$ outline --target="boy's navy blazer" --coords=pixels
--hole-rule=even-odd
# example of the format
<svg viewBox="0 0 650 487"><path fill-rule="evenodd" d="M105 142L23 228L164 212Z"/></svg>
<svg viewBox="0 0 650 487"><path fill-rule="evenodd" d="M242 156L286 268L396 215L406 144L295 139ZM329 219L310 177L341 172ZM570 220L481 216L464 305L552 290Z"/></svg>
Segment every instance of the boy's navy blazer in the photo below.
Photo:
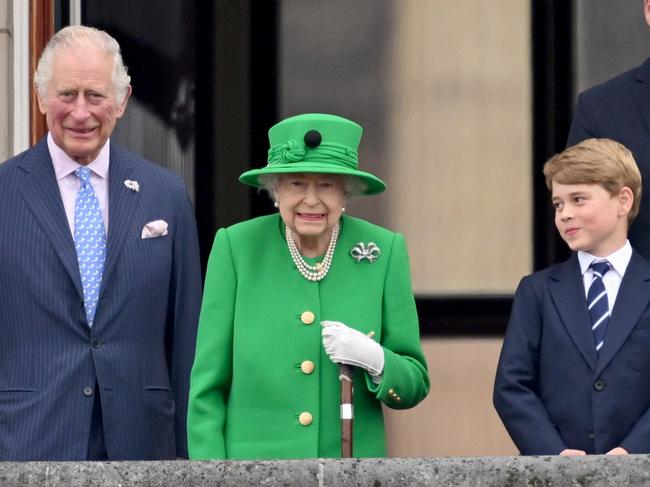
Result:
<svg viewBox="0 0 650 487"><path fill-rule="evenodd" d="M580 94L568 138L568 145L573 145L581 141L592 137L613 139L623 144L632 152L639 167L646 189L642 194L640 211L630 229L629 237L632 244L645 258L650 259L650 189L650 125L650 58L640 66L619 75Z"/></svg>
<svg viewBox="0 0 650 487"><path fill-rule="evenodd" d="M109 174L109 218L106 260L94 326L90 329L86 322L76 253L45 138L39 144L0 165L0 460L77 460L86 458L96 382L101 389L105 442L110 459L156 459L186 456L185 421L189 373L192 364L201 293L197 236L192 208L179 177L111 143ZM153 220L166 220L169 235L142 240L142 226ZM138 181L139 192L126 187L125 180Z"/></svg>
<svg viewBox="0 0 650 487"><path fill-rule="evenodd" d="M631 453L650 453L650 263L634 250L613 307L602 350L596 353L579 262L575 253L565 262L525 277L518 286L497 370L494 393L494 404L511 437L523 455L553 455L567 448L601 454L619 446Z"/></svg>

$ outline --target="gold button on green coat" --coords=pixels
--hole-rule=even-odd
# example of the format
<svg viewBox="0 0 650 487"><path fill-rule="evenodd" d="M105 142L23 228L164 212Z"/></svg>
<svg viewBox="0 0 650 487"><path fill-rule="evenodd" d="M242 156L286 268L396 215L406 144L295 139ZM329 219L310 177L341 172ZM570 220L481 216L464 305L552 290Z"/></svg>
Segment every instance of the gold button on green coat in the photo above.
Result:
<svg viewBox="0 0 650 487"><path fill-rule="evenodd" d="M299 423L303 426L307 426L311 424L313 420L313 416L308 412L304 412L300 414L299 419Z"/></svg>
<svg viewBox="0 0 650 487"><path fill-rule="evenodd" d="M313 362L308 360L306 360L301 363L301 371L305 374L311 374L314 370L315 366Z"/></svg>
<svg viewBox="0 0 650 487"><path fill-rule="evenodd" d="M308 325L312 324L314 322L315 318L314 313L310 311L306 311L301 314L301 320L303 324Z"/></svg>
<svg viewBox="0 0 650 487"><path fill-rule="evenodd" d="M380 457L386 455L381 402L399 409L413 407L427 395L429 384L426 363L420 346L418 321L410 280L408 256L402 236L362 220L346 216L341 219L341 230L329 273L322 281L312 282L305 279L293 265L285 240L283 223L278 214L254 219L218 231L209 260L190 390L188 417L188 442L190 457L194 459L259 459L341 457L338 366L331 361L323 349L320 320L340 321L366 334L372 331L384 350L385 364L381 383L377 385L363 369L354 369L354 455L358 457ZM360 243L374 242L381 250L381 256L372 263L366 259L358 261L349 254ZM308 356L318 373L305 374L300 366ZM301 326L305 311L312 312L315 320L312 326ZM300 414L310 413L311 421L308 427L302 425ZM399 403L389 392L399 390Z"/></svg>

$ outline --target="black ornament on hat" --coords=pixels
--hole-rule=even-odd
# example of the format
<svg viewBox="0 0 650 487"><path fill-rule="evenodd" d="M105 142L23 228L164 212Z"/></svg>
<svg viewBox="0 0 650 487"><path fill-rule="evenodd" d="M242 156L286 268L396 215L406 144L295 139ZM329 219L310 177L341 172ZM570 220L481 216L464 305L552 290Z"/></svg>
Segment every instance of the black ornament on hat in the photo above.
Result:
<svg viewBox="0 0 650 487"><path fill-rule="evenodd" d="M307 131L304 137L304 142L307 147L314 148L320 145L322 141L322 137L320 133L316 130L311 130Z"/></svg>

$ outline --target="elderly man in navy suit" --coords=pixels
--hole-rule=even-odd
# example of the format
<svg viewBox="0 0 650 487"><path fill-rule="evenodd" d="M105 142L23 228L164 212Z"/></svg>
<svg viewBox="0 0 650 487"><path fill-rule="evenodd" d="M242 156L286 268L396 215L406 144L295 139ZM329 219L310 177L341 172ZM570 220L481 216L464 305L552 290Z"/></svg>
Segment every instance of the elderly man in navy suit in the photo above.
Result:
<svg viewBox="0 0 650 487"><path fill-rule="evenodd" d="M196 227L192 208L180 177L123 149L109 139L118 118L122 117L132 88L116 41L106 33L89 27L75 26L62 29L49 41L34 76L40 109L47 119L48 135L33 147L0 165L0 460L134 460L186 458L186 410L189 374L193 358L201 292L200 268Z"/></svg>

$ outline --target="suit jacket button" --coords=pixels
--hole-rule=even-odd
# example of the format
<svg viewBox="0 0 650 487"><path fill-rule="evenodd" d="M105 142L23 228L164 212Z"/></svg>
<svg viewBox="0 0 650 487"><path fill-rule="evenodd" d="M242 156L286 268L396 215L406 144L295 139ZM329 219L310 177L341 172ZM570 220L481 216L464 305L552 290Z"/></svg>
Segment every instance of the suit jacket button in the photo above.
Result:
<svg viewBox="0 0 650 487"><path fill-rule="evenodd" d="M91 344L93 348L99 348L100 344L100 341L97 339L92 339Z"/></svg>
<svg viewBox="0 0 650 487"><path fill-rule="evenodd" d="M309 311L306 311L301 314L301 322L306 325L310 325L314 322L315 318L315 316L313 312Z"/></svg>
<svg viewBox="0 0 650 487"><path fill-rule="evenodd" d="M594 382L593 387L595 390L599 392L604 390L605 388L605 382L601 380L598 380Z"/></svg>
<svg viewBox="0 0 650 487"><path fill-rule="evenodd" d="M590 432L588 435L588 438L591 439L595 439L596 436L594 432Z"/></svg>
<svg viewBox="0 0 650 487"><path fill-rule="evenodd" d="M304 412L299 415L299 423L304 426L307 426L311 424L313 420L313 416L308 412Z"/></svg>
<svg viewBox="0 0 650 487"><path fill-rule="evenodd" d="M307 375L312 373L314 370L315 366L313 362L308 360L306 360L302 362L300 367L302 372Z"/></svg>
<svg viewBox="0 0 650 487"><path fill-rule="evenodd" d="M87 387L83 389L83 392L84 396L89 397L93 395L93 388L89 387Z"/></svg>

